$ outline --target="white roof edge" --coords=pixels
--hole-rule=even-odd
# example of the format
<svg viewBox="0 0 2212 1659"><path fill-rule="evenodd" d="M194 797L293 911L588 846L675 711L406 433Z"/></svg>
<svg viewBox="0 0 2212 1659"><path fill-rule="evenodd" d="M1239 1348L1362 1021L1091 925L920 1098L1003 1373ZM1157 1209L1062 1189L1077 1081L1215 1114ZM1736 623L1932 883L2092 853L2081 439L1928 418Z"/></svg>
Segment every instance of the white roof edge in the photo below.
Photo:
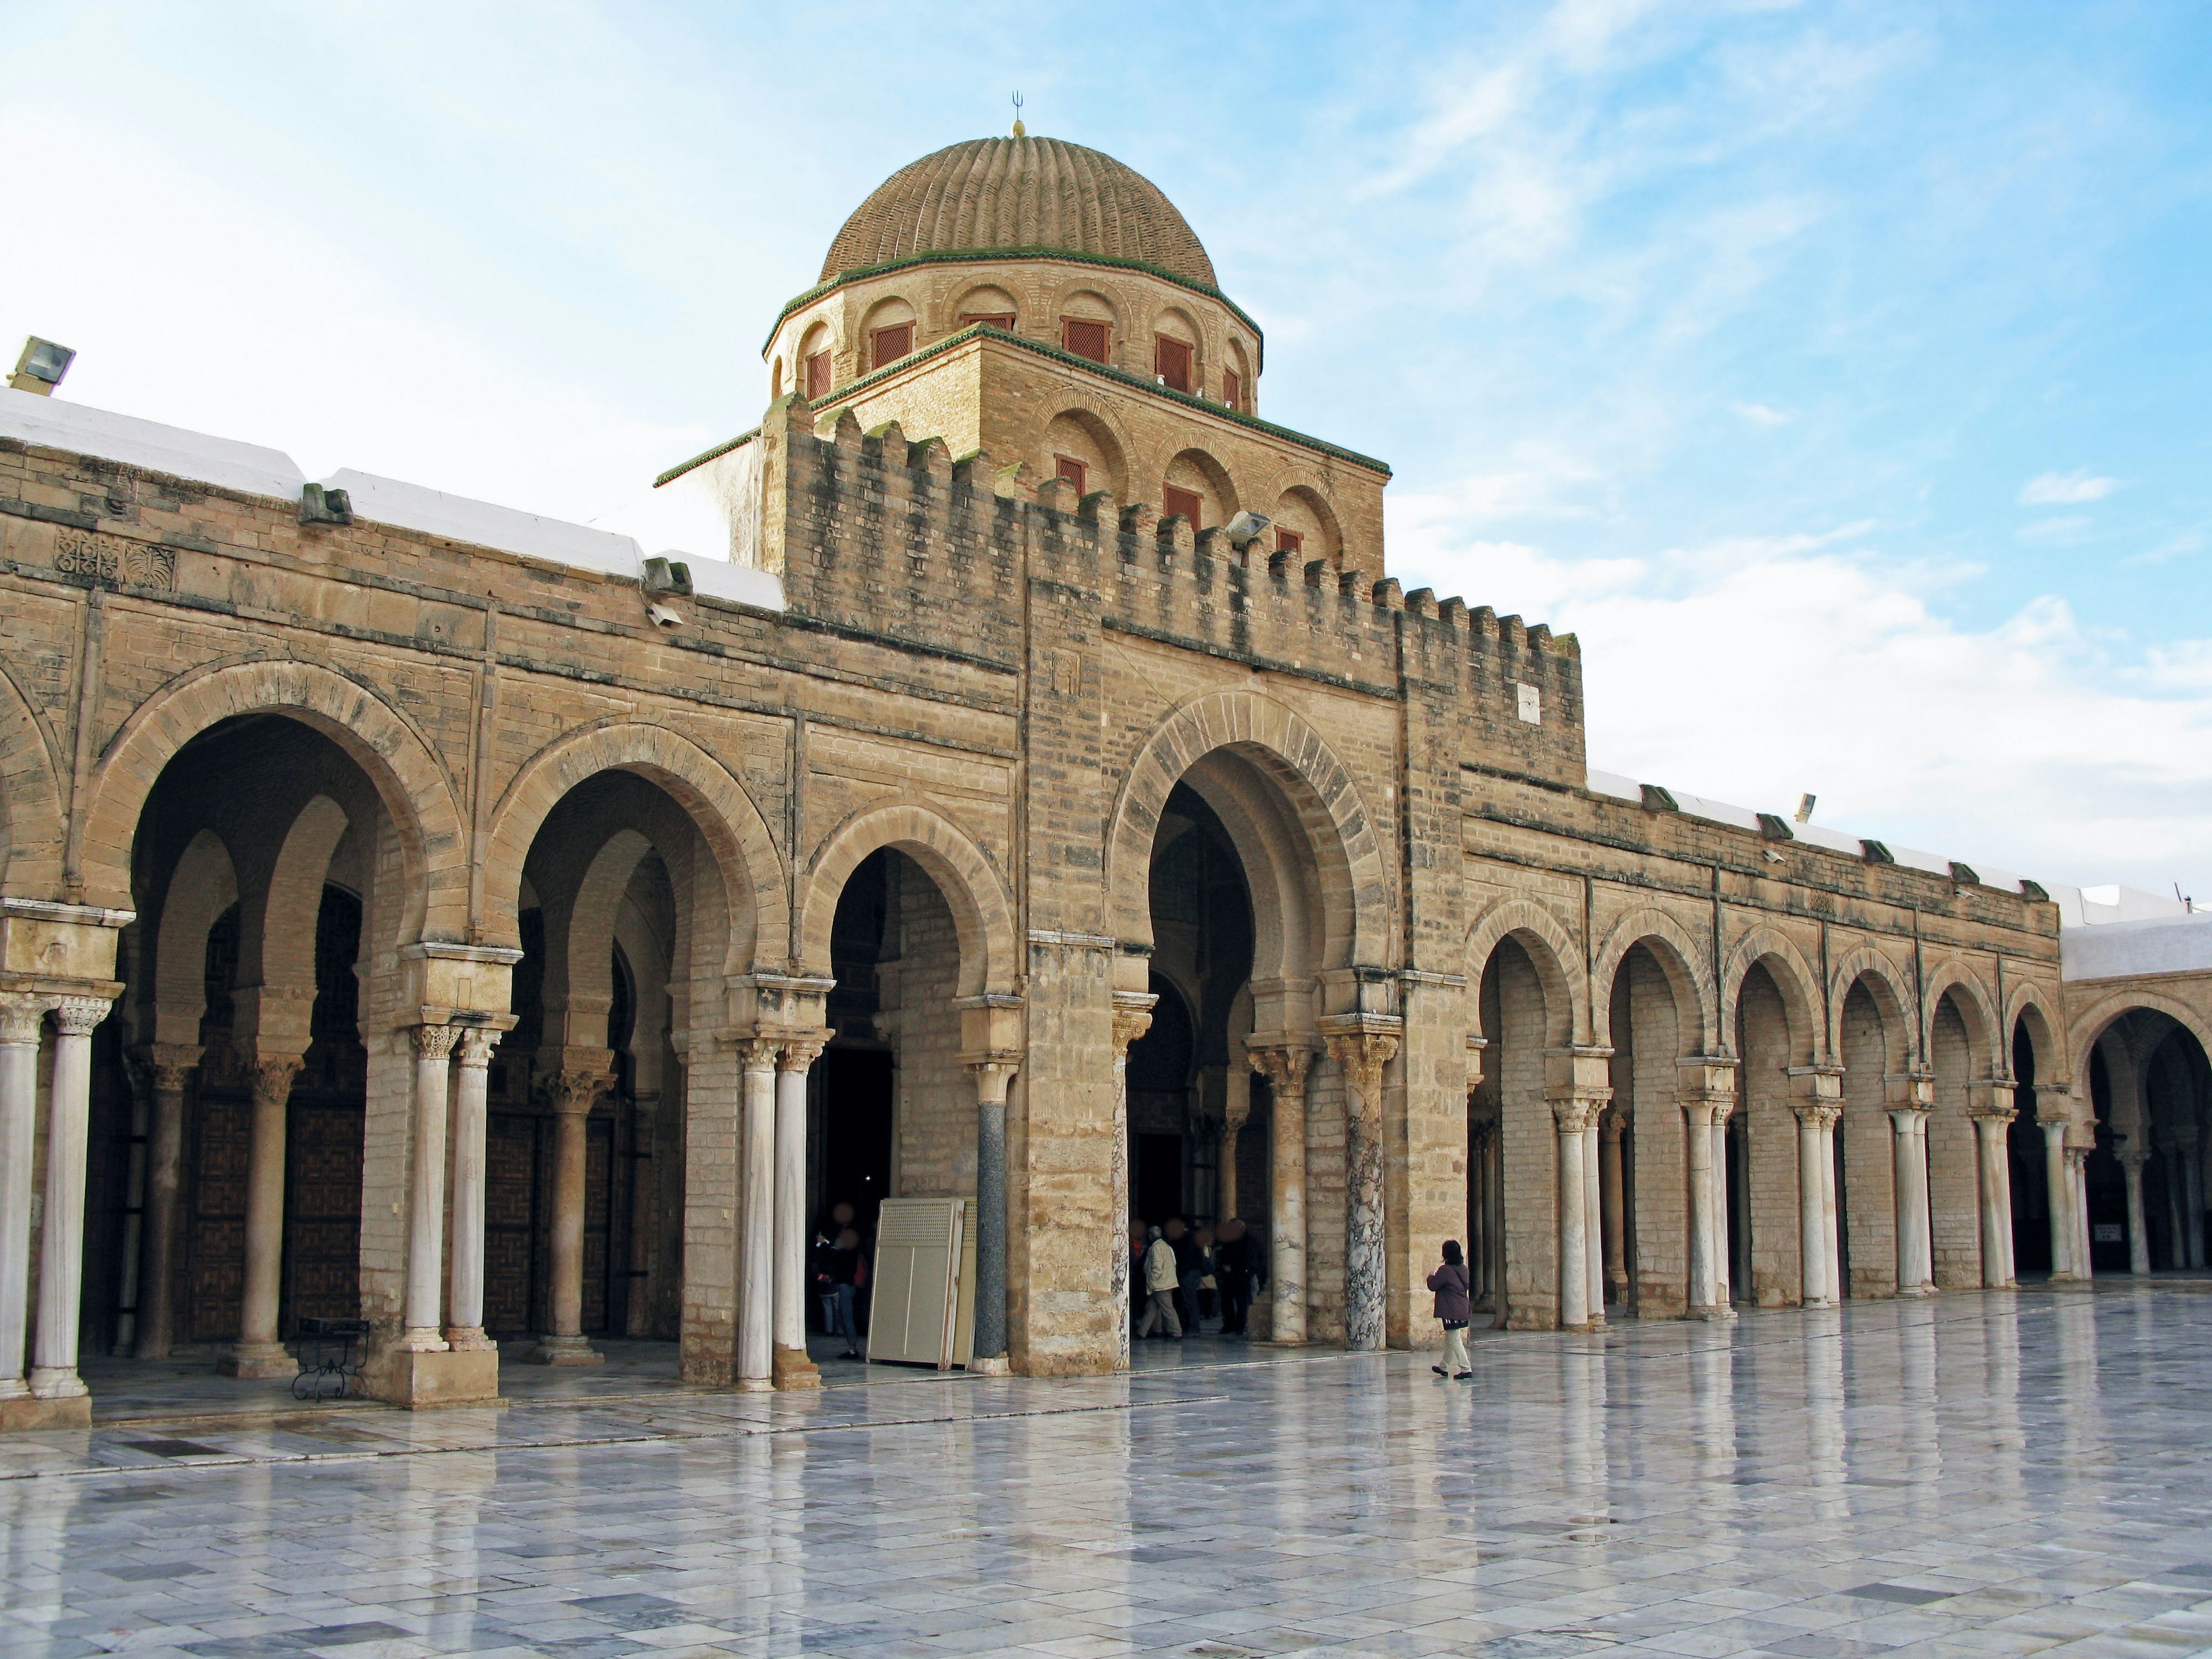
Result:
<svg viewBox="0 0 2212 1659"><path fill-rule="evenodd" d="M289 455L272 448L214 436L0 386L0 434L27 443L136 466L237 492L295 501L307 480Z"/></svg>

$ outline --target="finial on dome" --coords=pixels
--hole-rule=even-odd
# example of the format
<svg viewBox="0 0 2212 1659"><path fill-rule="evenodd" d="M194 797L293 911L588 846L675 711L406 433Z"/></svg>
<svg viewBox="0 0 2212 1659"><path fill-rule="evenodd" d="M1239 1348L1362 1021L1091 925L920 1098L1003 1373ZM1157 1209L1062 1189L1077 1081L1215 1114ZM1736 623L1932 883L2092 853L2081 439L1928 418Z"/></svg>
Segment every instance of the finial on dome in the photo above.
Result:
<svg viewBox="0 0 2212 1659"><path fill-rule="evenodd" d="M1017 90L1012 95L1012 101L1016 112L1016 118L1012 125L1012 136L1016 137L1026 137L1026 127L1018 116L1024 101L1020 93Z"/></svg>

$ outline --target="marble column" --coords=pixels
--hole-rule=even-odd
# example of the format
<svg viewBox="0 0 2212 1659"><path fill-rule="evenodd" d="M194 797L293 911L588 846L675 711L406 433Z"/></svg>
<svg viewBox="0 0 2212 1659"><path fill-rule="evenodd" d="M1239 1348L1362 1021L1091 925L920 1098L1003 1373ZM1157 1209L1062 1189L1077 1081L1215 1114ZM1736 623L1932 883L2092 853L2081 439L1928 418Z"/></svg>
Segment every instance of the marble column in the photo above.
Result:
<svg viewBox="0 0 2212 1659"><path fill-rule="evenodd" d="M1844 1281L1841 1243L1841 1211L1837 1181L1836 1129L1843 1114L1841 1106L1829 1103L1824 1105L1818 1123L1818 1154L1821 1175L1823 1234L1827 1285L1832 1302L1840 1305L1849 1290Z"/></svg>
<svg viewBox="0 0 2212 1659"><path fill-rule="evenodd" d="M2139 1277L2152 1272L2148 1251L2142 1182L2143 1170L2150 1154L2146 1150L2127 1149L2117 1153L2126 1182L2127 1223L2130 1249L2130 1273Z"/></svg>
<svg viewBox="0 0 2212 1659"><path fill-rule="evenodd" d="M31 1254L32 1170L34 1159L39 1052L48 999L19 993L0 993L0 1401L26 1398L29 1392L24 1373Z"/></svg>
<svg viewBox="0 0 2212 1659"><path fill-rule="evenodd" d="M176 1284L182 1226L181 1192L185 1087L191 1068L199 1061L199 1050L184 1045L156 1044L148 1053L153 1093L149 1118L147 1177L134 1356L143 1359L167 1359L174 1343Z"/></svg>
<svg viewBox="0 0 2212 1659"><path fill-rule="evenodd" d="M976 1203L976 1283L970 1373L1004 1376L1009 1369L1006 1296L1008 1249L1007 1206L1007 1091L1018 1067L1009 1056L969 1061L978 1095Z"/></svg>
<svg viewBox="0 0 2212 1659"><path fill-rule="evenodd" d="M2200 1133L2195 1126L2185 1126L2177 1129L2175 1136L2185 1212L2180 1257L2190 1269L2203 1269L2206 1264L2203 1218L2204 1200L2202 1160L2199 1151Z"/></svg>
<svg viewBox="0 0 2212 1659"><path fill-rule="evenodd" d="M773 1388L773 1317L775 1069L781 1045L770 1038L744 1040L739 1138L740 1229L738 1258L738 1389L741 1391L766 1391Z"/></svg>
<svg viewBox="0 0 2212 1659"><path fill-rule="evenodd" d="M2071 1174L2069 1185L2073 1199L2073 1218L2075 1231L2075 1258L2084 1278L2093 1278L2094 1274L2093 1242L2089 1224L2086 1174L2086 1165L2090 1149L2085 1146L2068 1149Z"/></svg>
<svg viewBox="0 0 2212 1659"><path fill-rule="evenodd" d="M1828 1109L1818 1104L1802 1103L1794 1107L1798 1123L1799 1190L1802 1305L1809 1308L1832 1306L1834 1299L1829 1281L1828 1236L1825 1196L1827 1183L1820 1166L1823 1143L1820 1133L1820 1117Z"/></svg>
<svg viewBox="0 0 2212 1659"><path fill-rule="evenodd" d="M1628 1297L1628 1277L1626 1261L1626 1214L1623 1143L1627 1124L1625 1115L1617 1108L1606 1115L1601 1125L1601 1210L1602 1224L1605 1284L1607 1297L1626 1311Z"/></svg>
<svg viewBox="0 0 2212 1659"><path fill-rule="evenodd" d="M2008 1182L2007 1131L2014 1114L2008 1109L1971 1111L1977 1137L1982 1282L1984 1288L2004 1288L2010 1283L2008 1224L2006 1218L2004 1199Z"/></svg>
<svg viewBox="0 0 2212 1659"><path fill-rule="evenodd" d="M442 1252L451 1055L460 1028L426 1023L410 1029L416 1055L410 1157L407 1268L400 1350L415 1352L447 1352L448 1346L441 1333Z"/></svg>
<svg viewBox="0 0 2212 1659"><path fill-rule="evenodd" d="M1346 1266L1346 1344L1353 1352L1377 1352L1386 1346L1386 1279L1382 1088L1384 1068L1398 1052L1401 1039L1395 1032L1371 1028L1327 1033L1328 1053L1342 1068L1346 1095L1347 1176Z"/></svg>
<svg viewBox="0 0 2212 1659"><path fill-rule="evenodd" d="M463 1352L496 1349L483 1330L489 1074L489 1055L502 1033L487 1027L459 1028L453 1091L449 1259L446 1336L450 1349Z"/></svg>
<svg viewBox="0 0 2212 1659"><path fill-rule="evenodd" d="M808 1244L805 1207L808 1077L812 1065L826 1045L826 1034L811 1034L785 1042L781 1048L775 1091L774 1262L774 1382L779 1389L797 1390L819 1388L819 1372L807 1354L805 1302Z"/></svg>
<svg viewBox="0 0 2212 1659"><path fill-rule="evenodd" d="M1585 1129L1593 1109L1590 1103L1574 1097L1552 1101L1558 1144L1559 1176L1559 1323L1564 1329L1582 1330L1589 1328L1586 1185L1583 1174Z"/></svg>
<svg viewBox="0 0 2212 1659"><path fill-rule="evenodd" d="M289 1097L301 1065L301 1056L274 1054L258 1057L247 1067L252 1107L245 1224L245 1254L240 1335L217 1364L222 1374L246 1379L264 1379L289 1375L296 1369L278 1336L284 1236Z"/></svg>
<svg viewBox="0 0 2212 1659"><path fill-rule="evenodd" d="M1111 1028L1115 1090L1109 1151L1112 1231L1109 1241L1109 1292L1117 1333L1117 1369L1127 1370L1131 1364L1132 1325L1134 1317L1133 1294L1127 1068L1129 1047L1149 1029L1156 994L1118 991L1114 993Z"/></svg>
<svg viewBox="0 0 2212 1659"><path fill-rule="evenodd" d="M110 1357L128 1358L136 1352L143 1263L147 1182L147 1158L153 1113L154 1082L151 1066L142 1046L127 1055L124 1066L130 1097L129 1148L125 1163L114 1300L115 1322Z"/></svg>
<svg viewBox="0 0 2212 1659"><path fill-rule="evenodd" d="M1249 1071L1240 1073L1232 1066L1228 1085L1224 1091L1224 1113L1221 1133L1218 1180L1216 1225L1237 1216L1239 1195L1237 1163L1238 1142L1249 1115Z"/></svg>
<svg viewBox="0 0 2212 1659"><path fill-rule="evenodd" d="M1279 1344L1304 1344L1307 1340L1305 1088L1312 1056L1311 1048L1290 1042L1274 1046L1247 1046L1251 1063L1271 1083L1272 1193L1269 1246L1271 1341Z"/></svg>
<svg viewBox="0 0 2212 1659"><path fill-rule="evenodd" d="M1473 1118L1470 1123L1468 1232L1467 1259L1474 1306L1496 1311L1492 1257L1493 1225L1490 1183L1490 1162L1498 1126L1493 1119Z"/></svg>
<svg viewBox="0 0 2212 1659"><path fill-rule="evenodd" d="M1733 1317L1733 1245L1729 1212L1729 1146L1727 1126L1735 1107L1733 1098L1714 1102L1710 1161L1714 1192L1712 1214L1714 1234L1713 1257L1717 1307L1725 1315Z"/></svg>
<svg viewBox="0 0 2212 1659"><path fill-rule="evenodd" d="M2076 1268L2074 1222L2074 1188L2063 1141L2069 1119L2063 1115L2047 1115L2039 1108L2037 1121L2045 1139L2048 1221L2052 1279L2063 1281L2087 1277L2086 1263Z"/></svg>
<svg viewBox="0 0 2212 1659"><path fill-rule="evenodd" d="M1716 1259L1720 1231L1715 1213L1716 1185L1711 1128L1714 1105L1709 1099L1692 1097L1680 1103L1686 1115L1686 1177L1687 1188L1687 1304L1692 1317L1713 1318L1719 1313Z"/></svg>
<svg viewBox="0 0 2212 1659"><path fill-rule="evenodd" d="M1594 1330L1607 1327L1605 1296L1605 1250L1601 1170L1601 1123L1603 1112L1593 1111L1585 1127L1583 1164L1584 1187L1585 1255L1590 1324Z"/></svg>
<svg viewBox="0 0 2212 1659"><path fill-rule="evenodd" d="M1915 1105L1890 1109L1894 1132L1893 1149L1898 1259L1898 1295L1909 1297L1934 1294L1925 1133L1929 1109Z"/></svg>
<svg viewBox="0 0 2212 1659"><path fill-rule="evenodd" d="M52 1076L35 1345L29 1381L31 1395L40 1399L76 1399L88 1393L77 1371L91 1069L90 1034L106 1016L111 1002L105 997L64 996L53 1005L57 1035Z"/></svg>
<svg viewBox="0 0 2212 1659"><path fill-rule="evenodd" d="M605 1071L595 1067L556 1072L548 1083L554 1130L551 1226L550 1231L550 1328L529 1358L535 1364L560 1366L591 1366L605 1362L581 1332L582 1285L589 1112L610 1079Z"/></svg>
<svg viewBox="0 0 2212 1659"><path fill-rule="evenodd" d="M626 1270L629 1287L625 1303L624 1334L633 1338L647 1337L652 1333L651 1270L655 1258L652 1245L652 1230L657 1224L659 1207L655 1200L655 1148L660 1095L658 1091L639 1091L632 1102L634 1155L629 1162L629 1224L627 1245Z"/></svg>

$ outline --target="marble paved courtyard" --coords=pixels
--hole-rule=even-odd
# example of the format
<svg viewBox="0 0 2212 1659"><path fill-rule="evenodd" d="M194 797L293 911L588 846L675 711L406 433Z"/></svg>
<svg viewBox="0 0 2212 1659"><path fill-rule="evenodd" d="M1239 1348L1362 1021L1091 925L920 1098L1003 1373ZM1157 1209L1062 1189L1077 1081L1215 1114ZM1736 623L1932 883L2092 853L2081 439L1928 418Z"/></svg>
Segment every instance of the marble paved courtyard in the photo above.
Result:
<svg viewBox="0 0 2212 1659"><path fill-rule="evenodd" d="M437 1654L679 1659L687 1655L1419 1655L1572 1656L1621 1650L1680 1655L2188 1654L2212 1648L2212 1285L2177 1280L1855 1305L1838 1312L1750 1311L1729 1326L1626 1325L1601 1336L1483 1335L1470 1384L1438 1382L1425 1355L1283 1354L1216 1342L1149 1345L1133 1376L1080 1382L975 1379L763 1398L670 1390L523 1400L507 1408L411 1415L362 1406L129 1422L0 1442L5 1656L380 1659Z"/></svg>

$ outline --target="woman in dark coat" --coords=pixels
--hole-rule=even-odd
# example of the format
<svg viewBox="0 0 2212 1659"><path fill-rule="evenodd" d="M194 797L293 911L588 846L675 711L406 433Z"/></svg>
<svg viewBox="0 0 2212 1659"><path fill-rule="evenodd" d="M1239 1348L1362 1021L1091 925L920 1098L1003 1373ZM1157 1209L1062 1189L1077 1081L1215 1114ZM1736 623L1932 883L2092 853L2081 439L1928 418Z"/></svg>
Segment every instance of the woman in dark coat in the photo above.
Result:
<svg viewBox="0 0 2212 1659"><path fill-rule="evenodd" d="M1472 1317L1470 1283L1458 1241L1447 1239L1442 1246L1443 1265L1428 1277L1427 1285L1435 1294L1435 1313L1444 1327L1443 1363L1431 1367L1438 1376L1466 1380L1472 1375L1465 1334Z"/></svg>

